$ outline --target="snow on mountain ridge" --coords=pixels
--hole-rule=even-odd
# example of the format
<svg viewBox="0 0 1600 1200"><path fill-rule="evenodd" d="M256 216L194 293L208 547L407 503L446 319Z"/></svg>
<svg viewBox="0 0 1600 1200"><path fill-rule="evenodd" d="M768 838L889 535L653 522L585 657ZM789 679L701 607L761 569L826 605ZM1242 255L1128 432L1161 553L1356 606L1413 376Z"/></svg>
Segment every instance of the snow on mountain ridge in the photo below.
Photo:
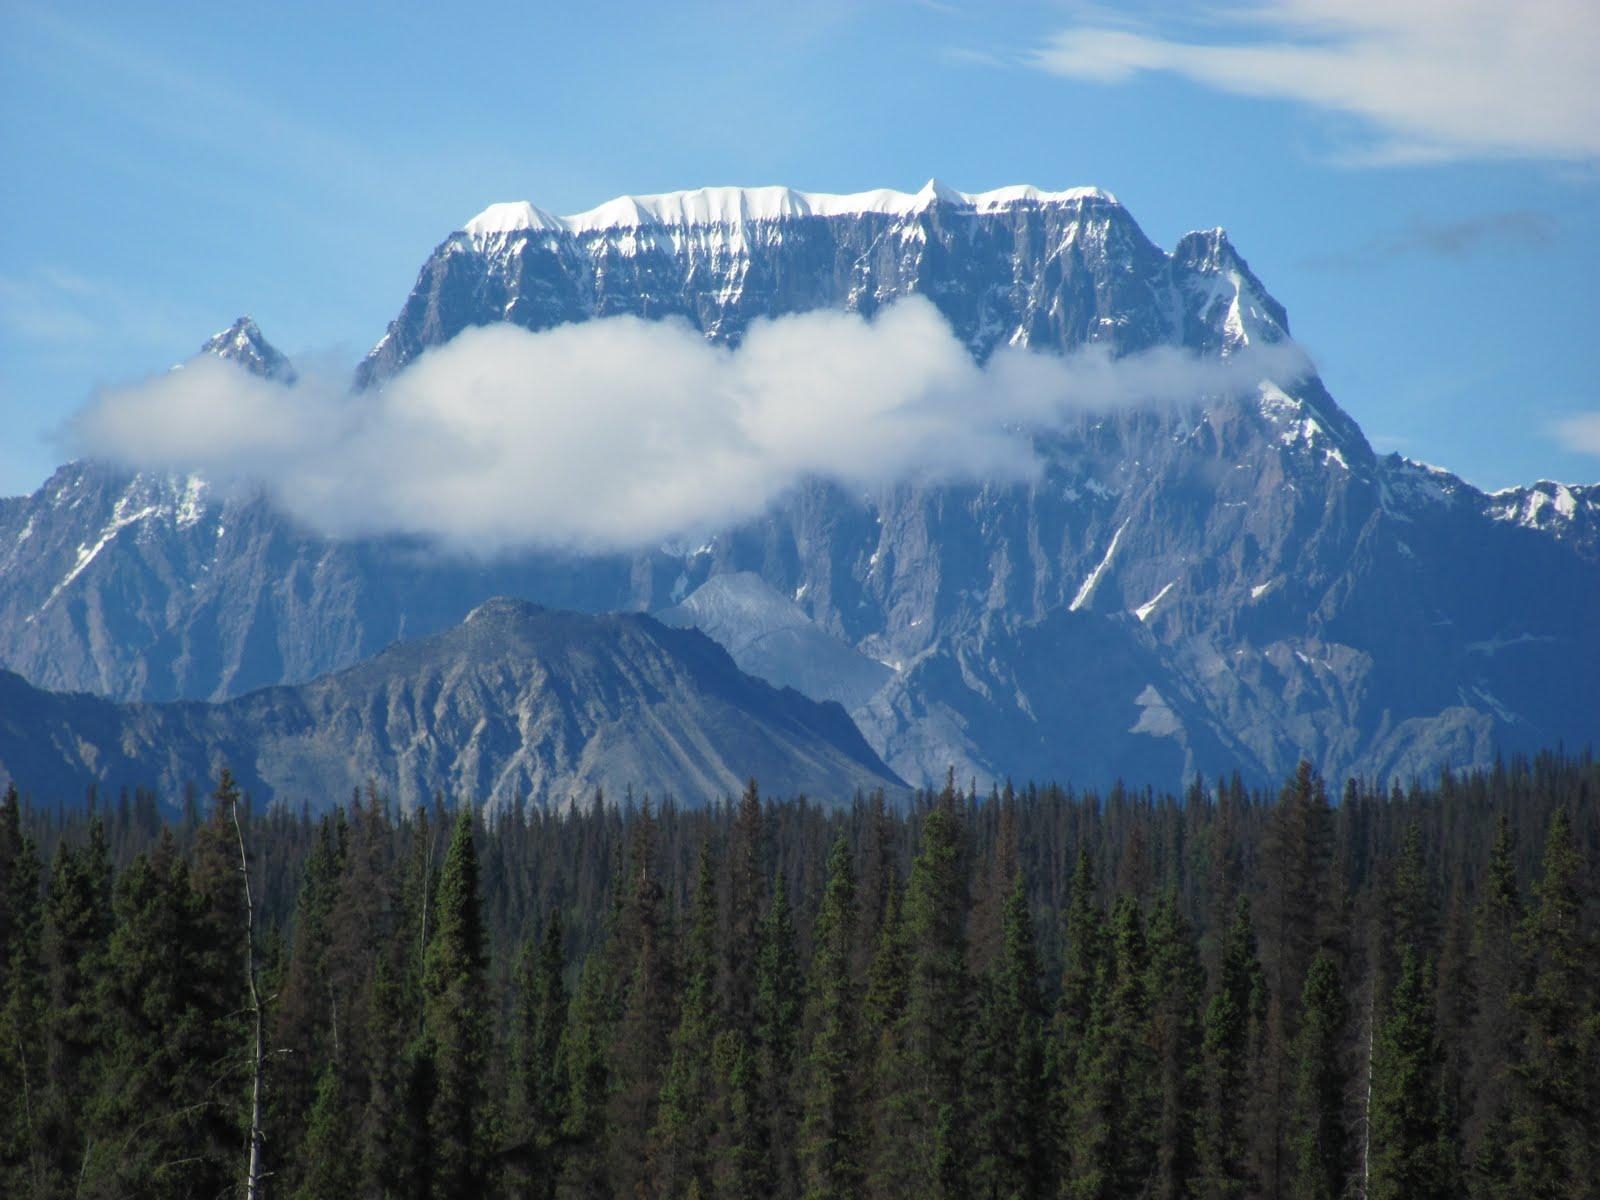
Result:
<svg viewBox="0 0 1600 1200"><path fill-rule="evenodd" d="M923 211L937 203L985 214L1025 204L1063 204L1094 200L1117 204L1115 197L1100 188L1082 187L1050 192L1027 185L1014 185L979 193L963 193L932 179L915 194L885 188L850 194L810 193L783 186L755 187L711 187L649 195L617 197L587 211L559 218L525 201L493 204L466 223L461 231L478 240L520 232L594 233L604 230L653 226L737 226L745 223L807 217L828 217L873 214L903 216Z"/></svg>

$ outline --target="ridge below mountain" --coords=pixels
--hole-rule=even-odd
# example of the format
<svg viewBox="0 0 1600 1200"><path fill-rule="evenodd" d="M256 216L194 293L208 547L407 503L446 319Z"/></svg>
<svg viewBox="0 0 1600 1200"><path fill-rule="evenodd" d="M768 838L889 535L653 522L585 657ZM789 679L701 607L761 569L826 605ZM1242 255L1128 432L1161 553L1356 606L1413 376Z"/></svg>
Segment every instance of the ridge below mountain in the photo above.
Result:
<svg viewBox="0 0 1600 1200"><path fill-rule="evenodd" d="M220 703L120 704L84 695L41 692L13 674L0 672L0 772L45 801L76 800L88 786L155 788L170 805L189 787L206 788L225 763L258 800L325 807L371 782L407 810L438 794L503 810L520 801L559 809L603 791L619 801L625 793L696 804L736 795L751 776L775 794L808 794L821 801L847 801L856 791L903 786L873 753L839 706L817 702L743 674L720 646L696 631L669 628L642 614L589 615L543 609L523 601L495 597L475 607L461 624L433 636L396 644L365 662L299 686L269 688Z"/></svg>

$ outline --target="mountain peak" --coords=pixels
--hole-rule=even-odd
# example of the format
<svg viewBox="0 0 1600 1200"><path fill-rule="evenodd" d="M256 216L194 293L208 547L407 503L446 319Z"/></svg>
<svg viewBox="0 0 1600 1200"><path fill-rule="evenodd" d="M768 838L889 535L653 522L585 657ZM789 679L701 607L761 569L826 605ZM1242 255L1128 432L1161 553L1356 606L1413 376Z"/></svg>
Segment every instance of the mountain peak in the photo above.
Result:
<svg viewBox="0 0 1600 1200"><path fill-rule="evenodd" d="M298 376L289 360L265 339L259 327L251 317L245 315L238 318L231 326L213 335L200 349L200 354L208 354L236 363L252 373L264 378L284 383L293 383Z"/></svg>
<svg viewBox="0 0 1600 1200"><path fill-rule="evenodd" d="M620 196L585 212L559 218L525 201L493 204L464 224L462 231L476 241L521 232L595 233L611 228L738 226L747 223L803 218L875 215L904 216L922 212L934 203L984 214L1025 206L1060 205L1090 202L1118 204L1113 195L1095 187L1083 187L1051 192L1028 185L1015 185L978 193L963 193L932 178L915 194L883 189L847 194L805 192L782 186L754 187L712 187L656 194Z"/></svg>

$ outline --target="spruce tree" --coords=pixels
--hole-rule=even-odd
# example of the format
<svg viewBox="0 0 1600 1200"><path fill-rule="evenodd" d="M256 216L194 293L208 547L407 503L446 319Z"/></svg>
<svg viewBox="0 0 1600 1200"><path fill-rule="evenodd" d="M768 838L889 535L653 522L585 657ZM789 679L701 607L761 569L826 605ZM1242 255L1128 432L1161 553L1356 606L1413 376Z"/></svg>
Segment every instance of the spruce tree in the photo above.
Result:
<svg viewBox="0 0 1600 1200"><path fill-rule="evenodd" d="M1046 1195L1054 1164L1049 1109L1050 1099L1045 1070L1046 1020L1035 935L1024 880L1018 875L1002 910L1000 948L983 983L983 999L975 1029L973 1067L977 1081L972 1099L978 1158L974 1168L973 1189L980 1194L1029 1200Z"/></svg>
<svg viewBox="0 0 1600 1200"><path fill-rule="evenodd" d="M787 889L780 874L761 927L756 976L754 1044L756 1048L765 1149L764 1160L771 1169L766 1194L785 1200L798 1195L798 1167L795 1134L797 1115L794 1099L794 1083L803 999L802 980Z"/></svg>
<svg viewBox="0 0 1600 1200"><path fill-rule="evenodd" d="M433 1195L440 1200L462 1200L482 1194L486 1181L485 1075L488 1063L488 1017L484 987L487 962L472 809L464 805L459 811L439 877L434 926L427 942L423 975L426 1042L430 1059L433 1089L429 1109L429 1123Z"/></svg>
<svg viewBox="0 0 1600 1200"><path fill-rule="evenodd" d="M951 808L941 804L928 814L922 833L923 842L908 883L904 914L907 966L906 1001L900 1020L899 1061L893 1070L901 1091L906 1140L902 1148L913 1187L930 1198L963 1196L967 1156L963 1049L969 1017L970 984L965 963L966 880L962 866L957 819Z"/></svg>
<svg viewBox="0 0 1600 1200"><path fill-rule="evenodd" d="M1149 923L1150 964L1148 985L1151 1017L1149 1039L1157 1058L1159 1118L1155 1131L1156 1149L1149 1193L1160 1200L1178 1200L1186 1195L1197 1169L1196 1124L1200 1106L1202 1028L1198 1003L1205 984L1192 928L1179 911L1176 895L1169 891L1156 902Z"/></svg>
<svg viewBox="0 0 1600 1200"><path fill-rule="evenodd" d="M1292 1161L1291 1196L1296 1200L1337 1200L1344 1195L1349 1168L1344 1110L1347 1074L1341 1057L1346 1017L1345 997L1337 966L1326 952L1319 951L1308 971L1301 999L1301 1027L1294 1048L1295 1093L1289 1128Z"/></svg>
<svg viewBox="0 0 1600 1200"><path fill-rule="evenodd" d="M1253 1191L1255 1173L1245 1132L1255 1071L1254 1050L1259 1041L1266 1008L1265 983L1257 952L1250 900L1241 894L1236 900L1232 920L1223 944L1219 979L1205 1012L1202 1037L1204 1067L1198 1145L1199 1170L1196 1194L1204 1200L1234 1200Z"/></svg>
<svg viewBox="0 0 1600 1200"><path fill-rule="evenodd" d="M669 1200L686 1195L691 1185L708 1186L710 1181L709 1151L715 1126L716 1088L712 1050L718 1033L716 940L718 913L715 882L708 847L702 847L689 924L685 932L681 965L682 998L671 1044L671 1056L661 1094L657 1120L651 1139L651 1170L657 1195Z"/></svg>
<svg viewBox="0 0 1600 1200"><path fill-rule="evenodd" d="M813 1031L804 1061L800 1160L806 1200L846 1200L859 1194L862 1177L862 1135L857 1058L860 1051L858 1003L851 968L857 907L851 848L843 833L835 841L828 860L828 876L814 931L815 946L807 990L806 1028Z"/></svg>
<svg viewBox="0 0 1600 1200"><path fill-rule="evenodd" d="M559 1171L560 1132L565 1120L565 1081L560 1054L569 1003L564 981L563 926L559 909L552 909L538 944L530 942L524 948L517 973L513 1036L512 1098L507 1133L512 1148L508 1156L518 1164L510 1182L517 1195L537 1199L551 1197Z"/></svg>
<svg viewBox="0 0 1600 1200"><path fill-rule="evenodd" d="M39 898L42 866L31 840L21 832L20 798L13 783L0 800L0 1094L14 1099L0 1111L0 1194L21 1195L44 1191L46 1152L37 1112L43 1080L42 1032L46 1016L46 989L40 962L41 908Z"/></svg>
<svg viewBox="0 0 1600 1200"><path fill-rule="evenodd" d="M1431 970L1409 945L1401 950L1399 974L1378 1033L1373 1066L1369 1200L1445 1200L1448 1176L1439 1154L1439 1122L1441 1053L1436 1034Z"/></svg>
<svg viewBox="0 0 1600 1200"><path fill-rule="evenodd" d="M1469 1192L1478 1200L1500 1200L1511 1195L1509 1148L1512 1095L1515 1085L1514 1068L1521 1051L1518 1013L1512 999L1523 988L1522 959L1518 936L1523 914L1514 857L1515 841L1509 820L1502 813L1490 854L1487 873L1474 913L1469 976L1473 1006L1466 1091L1471 1100L1463 1130L1463 1155L1468 1168Z"/></svg>
<svg viewBox="0 0 1600 1200"><path fill-rule="evenodd" d="M1514 1193L1530 1200L1565 1200L1579 1196L1596 1181L1588 1173L1591 1138L1595 1135L1592 1087L1600 1065L1595 1041L1600 1036L1593 943L1583 924L1582 861L1575 846L1567 810L1558 807L1551 822L1534 904L1519 931L1529 982L1513 999L1525 1031L1516 1070L1518 1089L1510 1130L1509 1156Z"/></svg>

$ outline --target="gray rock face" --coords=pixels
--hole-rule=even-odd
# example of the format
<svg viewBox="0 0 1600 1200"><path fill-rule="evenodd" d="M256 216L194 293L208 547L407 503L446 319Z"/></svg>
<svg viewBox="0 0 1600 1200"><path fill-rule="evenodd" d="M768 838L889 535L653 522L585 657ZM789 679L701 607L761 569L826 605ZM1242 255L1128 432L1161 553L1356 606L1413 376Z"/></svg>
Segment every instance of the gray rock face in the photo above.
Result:
<svg viewBox="0 0 1600 1200"><path fill-rule="evenodd" d="M682 602L657 614L658 619L671 626L698 628L727 649L742 670L779 686L789 686L815 699L836 701L850 711L866 705L896 673L893 668L868 657L815 624L795 602L777 592L752 572L730 572L713 576Z"/></svg>
<svg viewBox="0 0 1600 1200"><path fill-rule="evenodd" d="M625 791L693 804L736 794L751 775L779 794L807 793L822 801L848 800L858 789L901 788L837 705L820 704L742 674L722 648L696 631L671 629L641 615L592 616L541 609L521 601L492 598L450 631L396 646L348 670L296 687L269 688L220 703L118 704L92 696L39 692L14 674L0 673L0 779L12 777L46 803L77 799L87 785L156 787L171 802L191 782L203 789L225 762L257 799L319 806L339 802L370 780L408 809L438 793L499 808L517 802L560 807L590 797L598 787L619 800Z"/></svg>
<svg viewBox="0 0 1600 1200"><path fill-rule="evenodd" d="M232 326L212 336L201 348L201 353L214 355L235 362L261 377L285 383L294 383L297 378L297 373L288 359L265 339L255 321L247 316L241 316Z"/></svg>
<svg viewBox="0 0 1600 1200"><path fill-rule="evenodd" d="M1490 761L1495 753L1592 742L1600 730L1600 489L1543 483L1488 496L1450 475L1373 450L1315 377L1287 392L1271 386L1178 408L1089 415L1039 442L1047 469L1032 485L902 486L861 497L821 483L802 486L764 517L695 548L577 559L531 554L486 563L457 561L404 541L333 543L296 529L260 498L213 496L199 480L161 479L72 464L33 496L0 502L0 661L39 684L133 698L222 697L348 665L394 641L448 627L487 595L511 594L570 609L661 611L718 575L752 573L836 643L896 672L854 712L877 752L912 781L1005 775L1178 784L1187 772L1240 770L1261 783L1282 778L1302 754L1334 779L1352 771L1382 777ZM927 295L980 359L1004 343L1057 352L1100 341L1122 354L1165 343L1210 355L1288 336L1287 317L1219 230L1187 235L1169 255L1148 241L1125 209L1098 192L977 210L934 190L906 211L674 224L637 203L610 222L457 232L438 247L360 378L375 387L420 352L471 326L507 320L535 329L617 312L678 317L725 343L763 316L825 306L871 312L901 295ZM711 612L694 619L749 659L751 625ZM856 698L849 667L811 690Z"/></svg>

